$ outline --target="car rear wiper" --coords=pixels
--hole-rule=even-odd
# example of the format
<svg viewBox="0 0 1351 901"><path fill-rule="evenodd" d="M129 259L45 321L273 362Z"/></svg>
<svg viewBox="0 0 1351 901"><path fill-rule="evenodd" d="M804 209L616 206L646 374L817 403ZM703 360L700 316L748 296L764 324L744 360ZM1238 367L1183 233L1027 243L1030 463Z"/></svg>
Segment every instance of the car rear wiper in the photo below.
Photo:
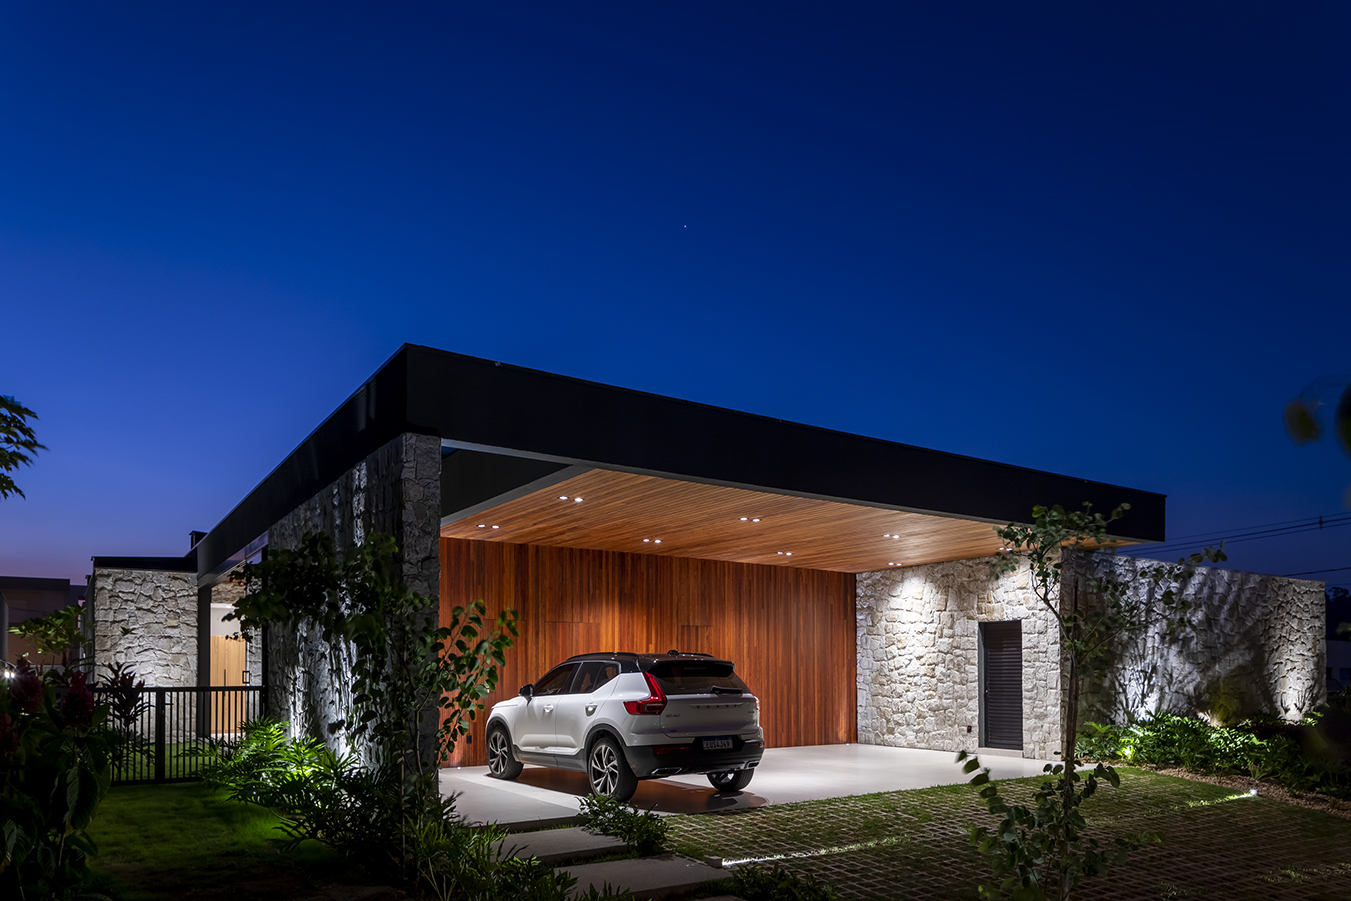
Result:
<svg viewBox="0 0 1351 901"><path fill-rule="evenodd" d="M710 690L716 694L731 694L740 695L745 692L741 689L733 687L713 686Z"/></svg>

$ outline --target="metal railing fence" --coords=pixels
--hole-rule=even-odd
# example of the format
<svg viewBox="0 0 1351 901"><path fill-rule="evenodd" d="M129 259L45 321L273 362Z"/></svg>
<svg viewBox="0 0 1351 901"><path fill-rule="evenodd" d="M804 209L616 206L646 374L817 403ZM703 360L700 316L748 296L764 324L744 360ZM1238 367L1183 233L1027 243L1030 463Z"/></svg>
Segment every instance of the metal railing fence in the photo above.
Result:
<svg viewBox="0 0 1351 901"><path fill-rule="evenodd" d="M115 763L112 782L116 784L178 782L195 778L204 758L194 750L242 739L242 724L265 713L265 688L261 686L238 687L145 687L133 696L123 696L113 690L94 689L96 702L113 704L112 726L125 732L128 740L120 757Z"/></svg>

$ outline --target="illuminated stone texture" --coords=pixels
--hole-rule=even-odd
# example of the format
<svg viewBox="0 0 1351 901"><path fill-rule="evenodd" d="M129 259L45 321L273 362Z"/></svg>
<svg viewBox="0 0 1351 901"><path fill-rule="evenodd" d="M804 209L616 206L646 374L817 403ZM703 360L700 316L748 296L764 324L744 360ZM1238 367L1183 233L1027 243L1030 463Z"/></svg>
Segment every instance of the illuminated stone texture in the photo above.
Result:
<svg viewBox="0 0 1351 901"><path fill-rule="evenodd" d="M1023 756L1047 759L1059 746L1061 691L1058 636L1053 619L1031 592L1025 568L994 582L989 575L989 558L884 570L857 576L858 738L861 743L955 751L977 748L979 716L978 635L980 622L1022 620L1023 662Z"/></svg>
<svg viewBox="0 0 1351 901"><path fill-rule="evenodd" d="M327 531L340 551L355 546L377 532L394 536L400 547L399 564L405 584L416 592L436 598L440 575L439 551L440 441L433 437L405 434L394 439L274 525L268 532L269 549L295 549L306 532ZM343 733L331 734L328 727L342 718L350 698L351 649L346 647L330 648L315 628L290 631L270 629L265 646L268 659L268 708L271 715L290 722L292 733L323 736L338 750L348 750Z"/></svg>
<svg viewBox="0 0 1351 901"><path fill-rule="evenodd" d="M988 558L886 570L858 575L856 607L857 632L858 740L863 743L948 750L975 749L979 733L978 623L1021 619L1023 646L1023 756L1051 759L1059 749L1063 673L1055 621L1031 592L1025 569L991 581ZM1228 721L1261 711L1296 721L1325 698L1322 583L1200 567L1185 588L1190 628L1172 637L1161 627L1119 642L1107 672L1084 679L1079 721L1128 722L1156 710ZM1154 591L1141 572L1157 562L1105 555L1075 555L1067 577L1082 580L1088 567L1100 575L1109 568L1135 592Z"/></svg>
<svg viewBox="0 0 1351 901"><path fill-rule="evenodd" d="M197 679L197 590L195 573L96 568L92 575L87 595L88 612L93 622L93 656L102 677L106 667L118 663L129 664L147 686L174 687L193 687Z"/></svg>
<svg viewBox="0 0 1351 901"><path fill-rule="evenodd" d="M1156 710L1186 715L1202 715L1218 721L1234 721L1252 713L1265 713L1296 721L1326 699L1323 583L1198 566L1182 598L1192 606L1188 619L1189 629L1170 637L1162 627L1117 643L1115 663L1102 679L1085 681L1080 717L1095 721L1129 722ZM1149 560L1101 555L1079 555L1072 569L1079 580L1087 573L1100 576L1110 569L1115 578L1129 583L1140 599L1153 590L1141 573L1158 564Z"/></svg>

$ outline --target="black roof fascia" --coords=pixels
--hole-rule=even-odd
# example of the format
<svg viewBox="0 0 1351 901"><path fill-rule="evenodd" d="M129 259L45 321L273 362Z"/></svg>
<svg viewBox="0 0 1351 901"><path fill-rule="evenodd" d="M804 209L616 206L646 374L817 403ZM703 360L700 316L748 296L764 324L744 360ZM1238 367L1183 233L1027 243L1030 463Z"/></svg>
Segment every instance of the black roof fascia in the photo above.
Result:
<svg viewBox="0 0 1351 901"><path fill-rule="evenodd" d="M199 576L216 575L215 571L286 515L399 434L420 430L409 425L406 414L409 384L407 374L408 345L404 346L355 392L194 547L198 554Z"/></svg>
<svg viewBox="0 0 1351 901"><path fill-rule="evenodd" d="M849 503L1002 523L1028 520L1034 504L1078 507L1085 500L1104 513L1125 502L1132 512L1113 526L1113 535L1132 541L1161 541L1165 536L1165 495L865 437L564 376L416 345L404 345L275 469L196 546L200 574L210 574L276 522L397 435L408 432L435 436L466 448Z"/></svg>
<svg viewBox="0 0 1351 901"><path fill-rule="evenodd" d="M96 569L110 569L177 572L187 572L196 573L197 567L193 554L182 557L126 557L96 556L91 558Z"/></svg>
<svg viewBox="0 0 1351 901"><path fill-rule="evenodd" d="M1105 513L1124 502L1132 504L1129 516L1113 525L1113 535L1144 542L1164 539L1165 495L901 444L572 378L423 347L407 346L409 371L409 419L415 430L462 444L524 452L556 460L824 499L995 522L1028 521L1034 505L1077 507L1086 501Z"/></svg>

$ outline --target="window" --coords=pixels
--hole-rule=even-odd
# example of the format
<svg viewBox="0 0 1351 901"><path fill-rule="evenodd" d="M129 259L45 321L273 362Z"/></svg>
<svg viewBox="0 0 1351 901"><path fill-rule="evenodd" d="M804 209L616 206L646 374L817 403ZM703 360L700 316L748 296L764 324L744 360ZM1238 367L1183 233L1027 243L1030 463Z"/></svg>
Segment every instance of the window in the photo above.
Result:
<svg viewBox="0 0 1351 901"><path fill-rule="evenodd" d="M620 668L618 663L609 661L591 661L580 664L571 692L583 694L593 692L612 680L619 674Z"/></svg>
<svg viewBox="0 0 1351 901"><path fill-rule="evenodd" d="M721 688L729 693L750 691L734 673L732 664L724 662L681 662L660 662L649 671L656 678L664 693L669 695L704 694Z"/></svg>
<svg viewBox="0 0 1351 901"><path fill-rule="evenodd" d="M539 680L534 686L533 693L535 697L543 697L565 693L570 683L577 664L565 664L554 669Z"/></svg>

